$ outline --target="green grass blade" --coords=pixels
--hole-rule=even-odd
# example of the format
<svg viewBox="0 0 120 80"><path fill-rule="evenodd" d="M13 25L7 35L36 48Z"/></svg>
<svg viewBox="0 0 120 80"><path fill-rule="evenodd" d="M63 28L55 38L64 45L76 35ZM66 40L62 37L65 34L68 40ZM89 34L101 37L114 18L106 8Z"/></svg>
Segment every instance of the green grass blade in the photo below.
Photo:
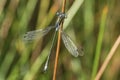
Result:
<svg viewBox="0 0 120 80"><path fill-rule="evenodd" d="M105 26L106 26L107 12L107 8L106 6L103 10L102 14L101 19L100 27L98 37L96 48L95 56L93 65L92 78L91 80L93 80L96 75L98 68L100 56L102 46L102 42L104 34Z"/></svg>

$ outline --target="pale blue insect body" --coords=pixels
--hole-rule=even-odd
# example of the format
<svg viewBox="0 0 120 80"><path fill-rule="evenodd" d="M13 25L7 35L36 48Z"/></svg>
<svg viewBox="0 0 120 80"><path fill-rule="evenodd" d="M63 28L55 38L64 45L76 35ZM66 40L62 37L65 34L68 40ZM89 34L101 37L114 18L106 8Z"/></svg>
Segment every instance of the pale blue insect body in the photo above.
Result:
<svg viewBox="0 0 120 80"><path fill-rule="evenodd" d="M49 59L51 51L54 45L55 39L55 38L57 34L56 34L60 27L60 25L65 18L66 18L66 14L59 12L57 12L56 16L57 14L58 18L54 26L50 26L45 29L41 29L33 31L31 31L27 32L24 36L24 40L27 41L33 40L44 36L52 29L55 28L55 34L54 32L52 43L49 54L44 67L44 71L46 71L48 66ZM62 38L62 40L64 44L67 49L74 57L78 57L79 55L82 56L84 54L82 49L78 49L76 45L75 45L70 37L62 30L61 32Z"/></svg>

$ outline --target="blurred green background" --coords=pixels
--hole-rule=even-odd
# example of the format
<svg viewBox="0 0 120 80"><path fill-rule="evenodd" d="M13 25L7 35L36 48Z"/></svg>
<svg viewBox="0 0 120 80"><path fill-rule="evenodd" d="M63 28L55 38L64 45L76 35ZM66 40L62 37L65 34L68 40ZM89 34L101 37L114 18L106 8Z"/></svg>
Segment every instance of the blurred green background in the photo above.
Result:
<svg viewBox="0 0 120 80"><path fill-rule="evenodd" d="M37 29L42 29L51 25L54 25L57 17L56 18L56 13L57 11L61 11L62 4L62 0L0 0L0 80L51 80L52 78L53 73L55 56L56 46L53 48L52 53L50 57L50 61L47 72L43 72L43 68L45 63L45 61L50 50L50 46L52 41L53 30L49 32L46 36L39 39L31 42L27 42L23 41L23 36L27 31L31 31ZM115 41L120 33L120 1L118 0L66 0L66 7L65 11L68 16L67 17L64 22L64 26L63 27L65 32L69 35L79 48L82 48L80 47L81 45L84 50L84 56L80 56L76 58L74 57L68 52L63 43L61 43L57 72L57 75L56 80L94 80L94 78L97 72L104 61ZM120 45L112 58L101 78L101 80L119 80L120 78Z"/></svg>

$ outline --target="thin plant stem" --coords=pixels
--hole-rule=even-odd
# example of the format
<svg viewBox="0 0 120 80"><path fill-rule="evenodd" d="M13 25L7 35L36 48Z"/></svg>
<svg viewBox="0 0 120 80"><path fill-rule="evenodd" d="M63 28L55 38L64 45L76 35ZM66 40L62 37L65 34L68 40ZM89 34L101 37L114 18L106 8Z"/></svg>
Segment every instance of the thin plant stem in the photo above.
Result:
<svg viewBox="0 0 120 80"><path fill-rule="evenodd" d="M64 26L63 29L66 29L70 23L73 18L79 10L82 5L84 1L85 0L75 0L71 7L70 8L67 12L67 18L66 18L64 23L63 26Z"/></svg>
<svg viewBox="0 0 120 80"><path fill-rule="evenodd" d="M58 39L56 52L55 62L54 66L53 79L54 80L56 80L56 74L58 61L59 52L60 48L61 36L61 32L63 25L63 21L60 26L60 28L58 34ZM65 12L65 8L66 0L63 0L62 11L63 14Z"/></svg>
<svg viewBox="0 0 120 80"><path fill-rule="evenodd" d="M107 16L108 8L109 7L105 6L102 12L101 22L100 27L99 33L98 36L97 44L96 49L94 62L92 72L92 79L90 80L93 80L94 79L98 69L99 60L100 56L101 49L103 36L104 36L104 32L106 21Z"/></svg>
<svg viewBox="0 0 120 80"><path fill-rule="evenodd" d="M95 78L95 80L99 80L105 69L110 61L112 57L115 53L116 50L120 43L120 34L117 39L109 53L104 62L97 74Z"/></svg>

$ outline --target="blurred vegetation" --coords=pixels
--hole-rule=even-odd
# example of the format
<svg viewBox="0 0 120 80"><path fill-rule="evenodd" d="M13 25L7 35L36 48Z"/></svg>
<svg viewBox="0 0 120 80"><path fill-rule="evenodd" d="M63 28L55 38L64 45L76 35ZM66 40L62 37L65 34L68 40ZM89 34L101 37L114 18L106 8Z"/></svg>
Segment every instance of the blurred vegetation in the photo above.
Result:
<svg viewBox="0 0 120 80"><path fill-rule="evenodd" d="M53 75L54 63L56 47L52 50L52 54L50 57L50 62L48 70L44 74L43 70L44 64L50 49L51 42L51 38L53 33L53 31L52 31L44 37L39 40L36 40L32 42L24 42L23 40L23 36L25 32L46 27L54 24L56 20L56 12L61 10L62 0L0 0L0 80L51 80ZM61 47L59 58L59 61L57 71L57 79L55 80L90 80L94 79L95 76L100 67L104 61L115 41L120 33L120 1L118 0L82 0L67 0L66 7L67 19L65 19L64 24L64 29L67 34L73 39L73 41L77 43L78 48L83 47L84 51L84 56L79 56L81 57L76 58L69 54L69 53L62 42ZM119 80L120 78L120 53L120 45L115 54L110 62L101 78L101 80Z"/></svg>

